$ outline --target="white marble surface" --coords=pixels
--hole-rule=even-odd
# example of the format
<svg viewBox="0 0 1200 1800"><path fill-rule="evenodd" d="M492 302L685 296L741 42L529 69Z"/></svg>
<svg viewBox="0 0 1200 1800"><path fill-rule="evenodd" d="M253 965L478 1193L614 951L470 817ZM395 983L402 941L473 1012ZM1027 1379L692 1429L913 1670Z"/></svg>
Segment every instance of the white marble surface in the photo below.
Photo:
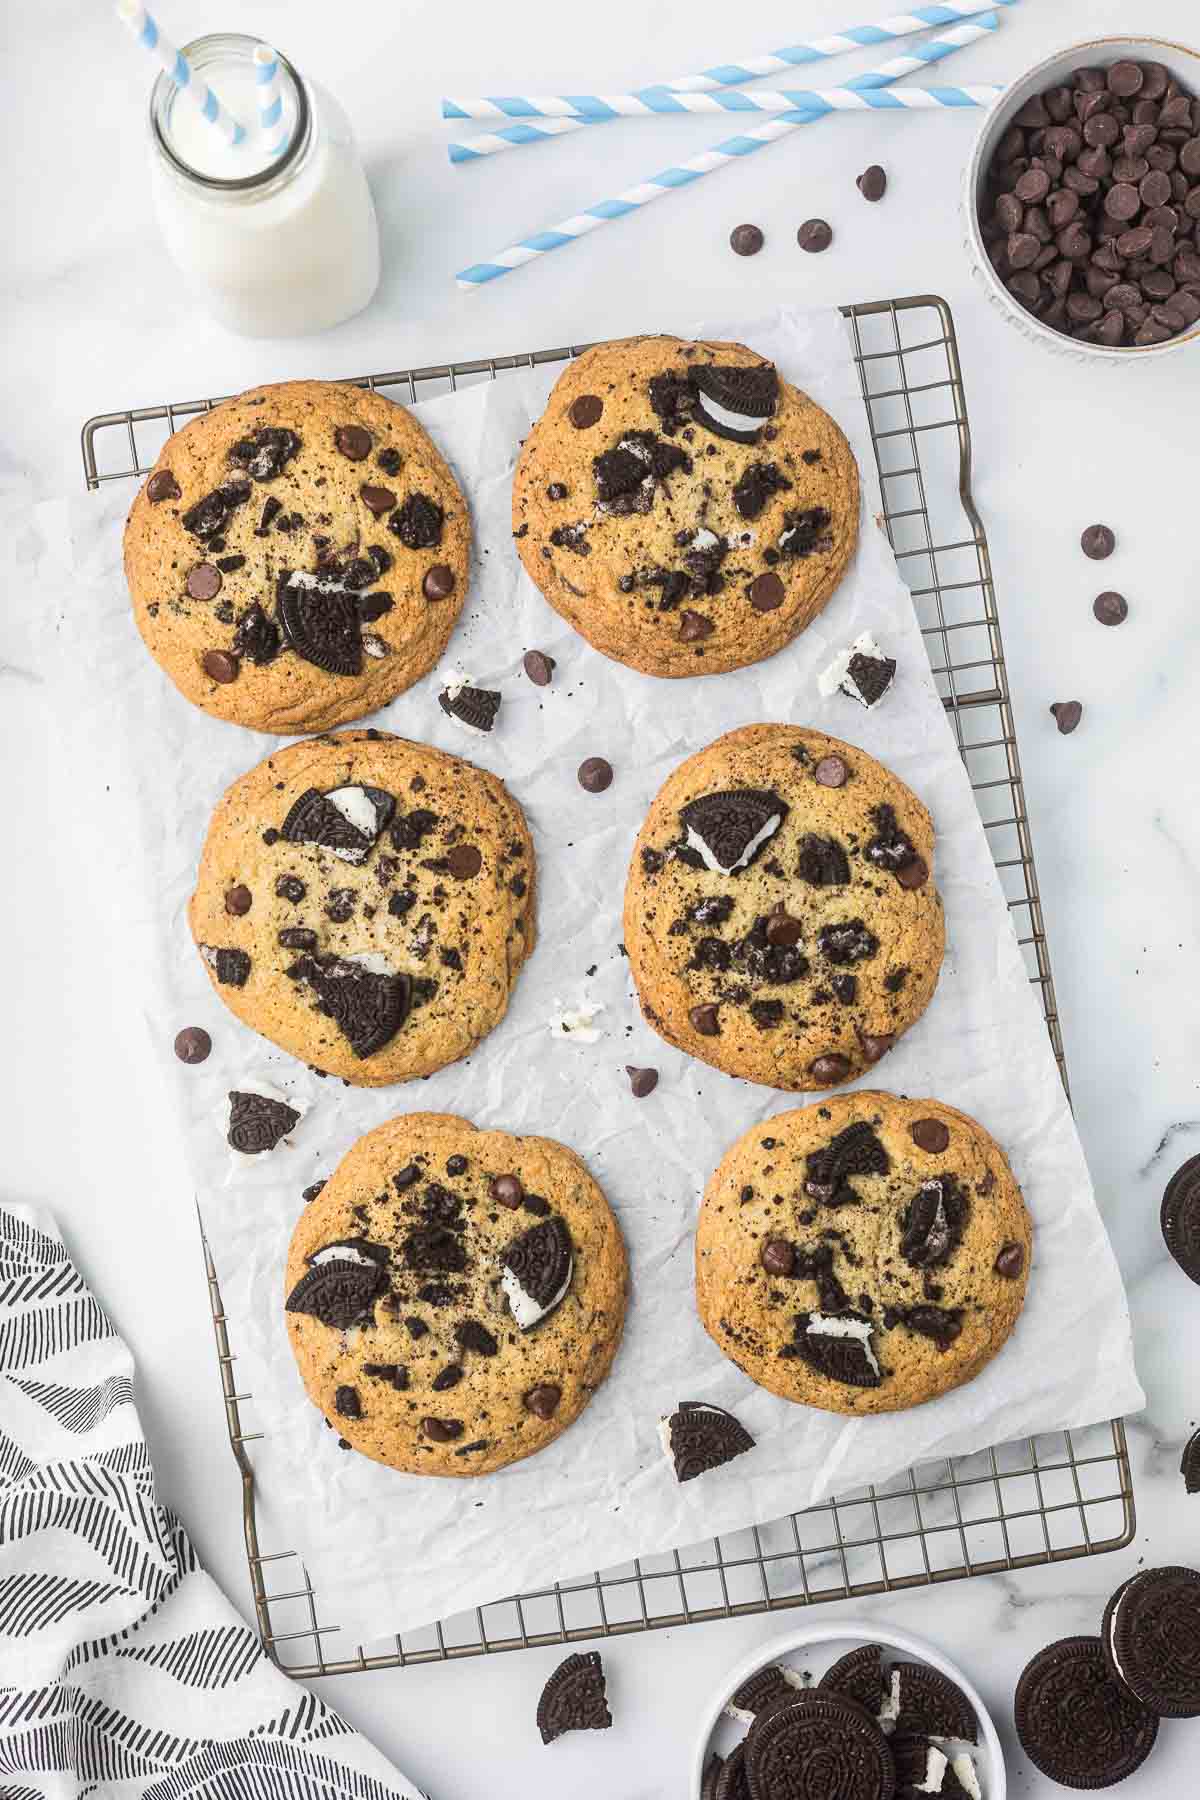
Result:
<svg viewBox="0 0 1200 1800"><path fill-rule="evenodd" d="M983 305L960 257L957 178L975 127L968 117L841 118L774 148L473 297L453 289L452 269L721 135L702 119L613 126L455 174L445 163L435 102L443 89L610 89L840 26L883 6L765 0L736 16L715 0L659 8L614 0L600 12L534 0L508 10L464 0L453 14L424 0L365 0L334 15L316 0L241 0L236 23L277 41L344 99L365 145L385 232L385 286L366 315L319 341L251 344L230 339L192 310L153 236L143 162L144 71L103 5L44 0L9 17L0 114L8 158L0 415L2 486L48 496L78 484L77 427L88 413L301 374L335 375L661 327L786 298L837 301L934 290L954 305L974 427L977 495L990 535L1080 1132L1130 1289L1149 1408L1129 1429L1138 1498L1138 1537L1126 1553L876 1601L878 1614L936 1638L969 1669L1007 1733L1013 1794L1050 1796L1011 1740L1011 1686L1028 1655L1056 1634L1095 1630L1104 1596L1137 1562L1198 1561L1200 1500L1186 1500L1175 1465L1199 1410L1200 1297L1164 1254L1155 1219L1164 1178L1200 1141L1200 1037L1195 1004L1200 855L1192 695L1200 678L1195 612L1200 560L1194 513L1197 352L1100 377L1030 346ZM136 974L105 955L108 896L94 890L75 850L69 744L37 671L6 661L0 693L9 876L0 885L6 958L5 1191L47 1203L140 1359L142 1412L167 1498L180 1508L207 1563L238 1604L247 1597L235 1474L225 1440L190 1198L138 1013ZM619 1723L610 1734L541 1750L529 1714L555 1651L331 1681L322 1691L442 1800L516 1793L681 1797L696 1712L723 1670L781 1623L759 1617L620 1641L605 1652ZM1192 0L1020 0L993 40L956 58L953 79L1004 79L1059 45L1104 28L1196 36ZM1154 1757L1125 1789L1131 1798L1185 1791L1200 1726L1166 1725ZM176 0L163 13L179 39L231 22L231 13ZM1080 557L1078 531L1094 518L1112 523L1120 547L1102 568ZM1132 616L1116 633L1094 624L1089 601L1101 586L1125 592ZM835 247L817 259L794 248L795 224L814 214L835 224ZM727 231L744 218L763 224L769 247L750 263L728 253ZM862 204L852 177L878 159L892 179L883 205ZM1075 696L1086 708L1074 737L1057 736L1047 703ZM39 596L18 582L5 610L37 606Z"/></svg>

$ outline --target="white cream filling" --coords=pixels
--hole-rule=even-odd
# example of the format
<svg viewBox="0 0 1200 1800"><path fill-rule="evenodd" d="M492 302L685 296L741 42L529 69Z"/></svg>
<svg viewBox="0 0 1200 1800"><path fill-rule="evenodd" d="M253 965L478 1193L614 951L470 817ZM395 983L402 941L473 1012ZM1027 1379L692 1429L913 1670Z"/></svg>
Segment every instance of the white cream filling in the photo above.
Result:
<svg viewBox="0 0 1200 1800"><path fill-rule="evenodd" d="M329 574L316 574L304 571L293 571L289 579L288 586L313 590L323 594L342 594L352 592L339 577Z"/></svg>
<svg viewBox="0 0 1200 1800"><path fill-rule="evenodd" d="M321 1249L306 1260L312 1268L333 1261L348 1261L363 1267L374 1269L379 1266L376 1260L363 1252L352 1244L334 1244Z"/></svg>
<svg viewBox="0 0 1200 1800"><path fill-rule="evenodd" d="M352 963L375 975L390 977L396 974L396 970L384 955L378 952L367 951L353 953L342 959Z"/></svg>
<svg viewBox="0 0 1200 1800"><path fill-rule="evenodd" d="M329 791L325 797L351 826L373 842L379 833L378 816L374 801L360 785L352 784Z"/></svg>
<svg viewBox="0 0 1200 1800"><path fill-rule="evenodd" d="M811 1678L787 1664L772 1665L787 1685L796 1690L805 1691L811 1686ZM725 1715L748 1727L754 1723L756 1715L747 1708L740 1707L729 1701L723 1709Z"/></svg>
<svg viewBox="0 0 1200 1800"><path fill-rule="evenodd" d="M569 1288L573 1273L573 1257L569 1256L566 1275L560 1287L547 1305L543 1307L521 1287L514 1273L506 1267L502 1268L501 1277L502 1286L508 1302L511 1314L521 1330L528 1330L548 1316L563 1299Z"/></svg>
<svg viewBox="0 0 1200 1800"><path fill-rule="evenodd" d="M920 1793L939 1794L942 1790L943 1780L948 1761L947 1757L935 1745L928 1746L925 1776L923 1781L914 1784L914 1791Z"/></svg>
<svg viewBox="0 0 1200 1800"><path fill-rule="evenodd" d="M719 535L705 527L700 527L694 532L688 549L697 550L705 550L717 546L721 541Z"/></svg>
<svg viewBox="0 0 1200 1800"><path fill-rule="evenodd" d="M362 647L365 654L375 659L382 659L390 655L390 646L375 633L362 633Z"/></svg>
<svg viewBox="0 0 1200 1800"><path fill-rule="evenodd" d="M864 632L847 648L838 653L818 677L818 689L822 697L829 697L839 690L865 707L869 704L849 674L849 665L854 655L861 655L877 660L884 660L884 653L869 632Z"/></svg>
<svg viewBox="0 0 1200 1800"><path fill-rule="evenodd" d="M960 1752L951 1759L951 1766L955 1775L971 1800L982 1800L982 1791L972 1757L966 1752Z"/></svg>
<svg viewBox="0 0 1200 1800"><path fill-rule="evenodd" d="M689 826L687 832L687 844L700 855L705 865L710 871L728 874L748 864L757 850L778 828L781 822L781 814L771 816L759 831L752 837L739 857L731 864L727 866L719 862L705 841Z"/></svg>
<svg viewBox="0 0 1200 1800"><path fill-rule="evenodd" d="M861 1343L873 1373L879 1375L880 1369L869 1340L873 1329L871 1322L816 1312L810 1315L806 1330L806 1335L857 1339ZM898 1675L893 1674L894 1692L898 1694Z"/></svg>
<svg viewBox="0 0 1200 1800"><path fill-rule="evenodd" d="M890 1676L890 1685L877 1716L877 1721L885 1733L891 1732L900 1715L900 1673L898 1669L892 1669ZM867 1354L871 1353L868 1345Z"/></svg>
<svg viewBox="0 0 1200 1800"><path fill-rule="evenodd" d="M1118 1673L1127 1686L1129 1685L1116 1650L1116 1630L1120 1604L1119 1600L1112 1613L1108 1629L1108 1645L1112 1661Z"/></svg>
<svg viewBox="0 0 1200 1800"><path fill-rule="evenodd" d="M605 1008L603 1002L585 1001L572 1008L565 1008L551 1020L549 1028L552 1036L561 1039L569 1038L575 1041L589 1044L599 1042L602 1031L592 1023Z"/></svg>
<svg viewBox="0 0 1200 1800"><path fill-rule="evenodd" d="M767 421L767 417L736 412L721 405L701 392L698 399L699 410L715 423L730 430L749 433L761 430Z"/></svg>

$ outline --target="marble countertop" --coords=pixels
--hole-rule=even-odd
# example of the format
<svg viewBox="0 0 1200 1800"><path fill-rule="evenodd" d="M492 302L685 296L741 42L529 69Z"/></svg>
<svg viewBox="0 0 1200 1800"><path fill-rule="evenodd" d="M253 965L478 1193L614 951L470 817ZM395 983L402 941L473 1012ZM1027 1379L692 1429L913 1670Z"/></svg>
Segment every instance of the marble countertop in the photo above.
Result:
<svg viewBox="0 0 1200 1800"><path fill-rule="evenodd" d="M956 188L976 127L969 116L839 117L472 296L455 291L452 270L720 136L705 119L629 123L455 173L446 164L436 102L443 90L608 90L847 24L835 0L760 0L744 28L715 0L659 9L613 0L602 15L541 0L511 10L463 0L452 20L429 0L364 0L338 17L314 0L242 0L238 27L273 39L347 105L363 143L384 229L385 281L366 314L320 339L252 343L231 338L195 310L159 245L150 212L142 123L147 73L104 7L45 0L11 20L0 108L10 161L0 376L0 499L79 489L78 427L88 414L301 375L342 375L688 324L782 301L825 303L937 291L953 305L973 423L976 495L990 538L1051 951L1080 1132L1131 1297L1147 1412L1128 1423L1139 1519L1134 1543L1122 1553L887 1597L854 1609L934 1638L972 1674L1007 1736L1010 1793L1041 1798L1057 1791L1028 1766L1011 1733L1011 1689L1028 1656L1056 1635L1097 1629L1104 1598L1137 1564L1200 1561L1200 1499L1187 1499L1176 1465L1200 1410L1200 1296L1165 1254L1156 1224L1164 1180L1200 1143L1200 1026L1194 1000L1200 915L1200 813L1194 780L1200 542L1193 520L1198 352L1095 374L1024 341L981 298L960 251ZM0 884L7 985L5 1192L48 1205L139 1360L141 1409L166 1500L180 1510L206 1563L238 1605L249 1603L237 1481L227 1445L189 1187L139 1013L137 972L105 955L111 904L74 853L71 743L47 677L0 650L9 878ZM320 1691L441 1800L559 1792L564 1764L530 1729L537 1690L562 1652L537 1652L327 1681ZM698 1711L727 1667L807 1613L671 1630L614 1642L604 1651L619 1724L570 1761L573 1796L682 1797ZM1108 29L1195 37L1192 0L1020 0L995 38L955 58L953 80L1004 80L1057 47ZM1184 1791L1200 1728L1167 1723L1154 1756L1123 1790L1131 1798ZM226 20L194 0L163 0L164 21L181 41ZM1080 556L1078 532L1093 519L1112 524L1119 548L1101 568ZM815 214L835 225L835 245L819 258L798 252L795 225ZM1094 623L1090 600L1108 586L1128 596L1131 617L1117 632ZM763 225L768 248L749 262L729 253L728 230L743 219ZM889 169L886 201L865 207L853 177L873 160ZM1085 704L1081 728L1060 738L1047 705L1074 697ZM5 607L36 606L37 593L18 590Z"/></svg>

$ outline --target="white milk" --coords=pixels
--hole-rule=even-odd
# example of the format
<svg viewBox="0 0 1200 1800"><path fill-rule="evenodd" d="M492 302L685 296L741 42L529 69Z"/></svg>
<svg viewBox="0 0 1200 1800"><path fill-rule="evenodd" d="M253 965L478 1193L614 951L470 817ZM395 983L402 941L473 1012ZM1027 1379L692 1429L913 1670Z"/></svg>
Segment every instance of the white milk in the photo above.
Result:
<svg viewBox="0 0 1200 1800"><path fill-rule="evenodd" d="M281 61L283 110L292 138L283 155L272 158L258 129L252 56L257 39L221 33L186 46L187 57L248 131L248 143L235 147L203 117L190 97L161 75L150 98L154 201L168 251L205 305L230 329L246 336L300 336L335 325L362 309L371 300L379 280L379 240L374 206L348 121L334 99Z"/></svg>

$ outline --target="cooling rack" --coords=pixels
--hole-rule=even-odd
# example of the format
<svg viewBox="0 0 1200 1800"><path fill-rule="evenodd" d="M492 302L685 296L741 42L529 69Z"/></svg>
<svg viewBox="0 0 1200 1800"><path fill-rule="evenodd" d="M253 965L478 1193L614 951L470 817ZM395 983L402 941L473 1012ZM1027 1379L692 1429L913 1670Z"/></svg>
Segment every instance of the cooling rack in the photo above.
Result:
<svg viewBox="0 0 1200 1800"><path fill-rule="evenodd" d="M240 1389L216 1272L206 1240L203 1245L230 1443L241 1477L246 1548L259 1632L265 1651L287 1672L302 1679L583 1641L872 1595L1106 1553L1127 1546L1135 1532L1134 1495L1122 1422L1028 1438L974 1454L921 1465L886 1485L868 1486L773 1522L497 1602L375 1644L350 1646L335 1617L325 1615L298 1551L263 1544L256 1505L253 1396ZM937 684L967 768L1031 981L1035 983L1064 1086L1067 1080L986 536L971 494L971 436L952 314L942 298L914 296L845 307L877 467L883 524L912 595ZM83 425L82 452L88 488L144 475L178 425L218 403L212 398L101 414ZM582 345L361 377L361 384L411 403L524 368L567 361Z"/></svg>

